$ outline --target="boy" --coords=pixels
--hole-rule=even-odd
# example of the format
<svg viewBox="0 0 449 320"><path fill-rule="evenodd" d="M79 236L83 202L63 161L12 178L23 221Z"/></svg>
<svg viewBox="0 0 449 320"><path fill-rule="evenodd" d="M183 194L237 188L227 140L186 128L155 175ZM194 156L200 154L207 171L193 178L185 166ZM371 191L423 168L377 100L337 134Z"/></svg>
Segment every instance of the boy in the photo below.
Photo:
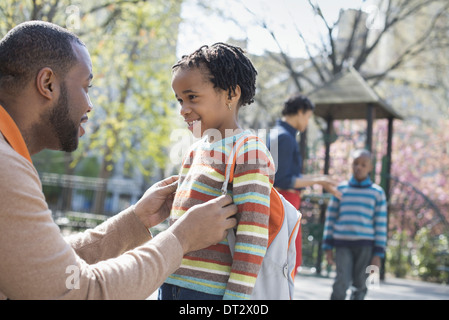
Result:
<svg viewBox="0 0 449 320"><path fill-rule="evenodd" d="M341 200L332 197L327 208L323 239L323 245L328 263L334 264L333 248L335 247L336 276L331 297L332 300L345 300L347 290L351 284L354 288L351 295L352 300L363 300L367 291L366 281L367 277L367 268L370 264L380 267L380 262L385 253L387 231L386 222L387 217L385 192L380 186L372 182L369 175L373 169L373 165L370 152L363 149L354 151L352 166L353 175L350 180L342 183L338 188L342 194Z"/></svg>

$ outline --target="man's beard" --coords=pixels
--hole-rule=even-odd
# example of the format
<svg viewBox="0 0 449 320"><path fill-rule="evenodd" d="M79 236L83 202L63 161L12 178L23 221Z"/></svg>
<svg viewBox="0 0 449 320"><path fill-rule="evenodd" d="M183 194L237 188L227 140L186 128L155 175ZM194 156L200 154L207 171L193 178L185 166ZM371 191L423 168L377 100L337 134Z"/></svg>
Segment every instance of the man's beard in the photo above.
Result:
<svg viewBox="0 0 449 320"><path fill-rule="evenodd" d="M54 130L59 141L60 145L60 150L67 152L71 152L76 150L78 146L78 134L79 126L74 123L70 118L69 106L68 102L67 89L65 83L61 83L61 94L57 102L50 113L50 124Z"/></svg>

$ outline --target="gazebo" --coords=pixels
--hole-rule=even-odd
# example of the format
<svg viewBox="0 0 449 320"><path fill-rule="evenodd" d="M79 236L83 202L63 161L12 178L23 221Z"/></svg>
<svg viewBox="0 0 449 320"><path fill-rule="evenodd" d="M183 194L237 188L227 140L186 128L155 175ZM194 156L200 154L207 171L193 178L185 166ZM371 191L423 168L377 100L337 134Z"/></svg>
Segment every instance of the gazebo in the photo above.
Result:
<svg viewBox="0 0 449 320"><path fill-rule="evenodd" d="M354 68L350 67L322 86L314 90L308 94L309 99L315 104L315 115L324 119L327 124L327 136L330 136L333 123L334 120L343 120L348 119L353 120L366 119L367 123L366 140L366 148L372 152L373 123L377 119L388 119L387 160L386 174L390 175L392 146L393 124L394 119L402 119L402 117L390 106L379 97L363 78ZM325 139L325 156L324 173L329 174L330 156L330 139ZM387 178L386 192L388 197L389 184Z"/></svg>
<svg viewBox="0 0 449 320"><path fill-rule="evenodd" d="M367 123L365 148L372 152L373 123L377 119L388 119L388 129L387 148L386 153L387 159L384 170L386 177L384 184L387 200L389 200L390 178L392 145L393 123L396 118L402 120L401 115L394 111L392 107L382 100L355 69L350 67L322 86L314 90L307 95L310 100L315 104L314 115L324 119L327 125L325 143L325 153L324 174L329 174L330 158L330 138L334 120L361 120L366 119ZM318 273L322 272L320 264L322 254L321 245L319 245L318 254L318 261L316 267ZM321 206L320 221L324 224L325 214L325 206ZM383 272L381 272L381 278L383 278Z"/></svg>

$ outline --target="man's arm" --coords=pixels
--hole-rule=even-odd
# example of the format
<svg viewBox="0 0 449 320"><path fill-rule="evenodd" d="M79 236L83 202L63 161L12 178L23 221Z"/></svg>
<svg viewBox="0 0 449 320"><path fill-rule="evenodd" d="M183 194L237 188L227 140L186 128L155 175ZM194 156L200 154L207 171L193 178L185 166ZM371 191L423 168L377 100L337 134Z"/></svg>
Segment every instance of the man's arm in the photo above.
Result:
<svg viewBox="0 0 449 320"><path fill-rule="evenodd" d="M144 299L157 289L167 276L178 268L184 254L188 251L202 248L222 240L226 234L225 230L235 225L235 219L227 219L236 212L236 207L230 204L230 198L220 198L214 202L191 208L183 219L150 241L143 244L116 257L91 264L79 257L73 249L63 238L58 227L53 221L42 192L38 174L29 162L17 154L9 154L1 153L0 158L1 165L0 170L0 257L0 294L11 299ZM101 239L99 246L123 247L121 243L113 235L110 239L107 232ZM121 224L130 220L120 216L114 223L116 230L124 230ZM145 226L137 224L143 233Z"/></svg>
<svg viewBox="0 0 449 320"><path fill-rule="evenodd" d="M303 175L295 180L294 184L294 188L300 188L309 187L314 185L318 185L322 186L325 191L330 193L338 199L342 198L341 197L341 193L337 188L338 182L332 179L326 175Z"/></svg>
<svg viewBox="0 0 449 320"><path fill-rule="evenodd" d="M110 218L95 228L66 237L65 239L80 257L88 263L92 264L102 260L113 258L118 256L126 251L133 249L151 239L151 234L134 212L133 207L131 207Z"/></svg>
<svg viewBox="0 0 449 320"><path fill-rule="evenodd" d="M97 227L67 238L67 239L80 257L89 263L94 263L106 259L115 257L126 251L136 247L151 239L151 235L148 229L158 224L163 221L168 217L172 203L173 195L176 190L178 177L172 176L161 181L155 184L148 189L143 196L135 205L112 217ZM105 245L105 241L116 243L119 245Z"/></svg>

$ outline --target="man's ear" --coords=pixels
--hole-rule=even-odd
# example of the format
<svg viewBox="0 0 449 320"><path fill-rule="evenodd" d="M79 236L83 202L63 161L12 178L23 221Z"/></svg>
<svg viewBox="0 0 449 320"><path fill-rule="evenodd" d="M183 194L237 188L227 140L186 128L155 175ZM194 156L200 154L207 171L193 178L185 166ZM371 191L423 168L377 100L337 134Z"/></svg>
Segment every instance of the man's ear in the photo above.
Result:
<svg viewBox="0 0 449 320"><path fill-rule="evenodd" d="M51 100L55 98L56 78L54 73L52 69L48 67L45 67L40 70L36 78L36 87L38 92L45 98Z"/></svg>

